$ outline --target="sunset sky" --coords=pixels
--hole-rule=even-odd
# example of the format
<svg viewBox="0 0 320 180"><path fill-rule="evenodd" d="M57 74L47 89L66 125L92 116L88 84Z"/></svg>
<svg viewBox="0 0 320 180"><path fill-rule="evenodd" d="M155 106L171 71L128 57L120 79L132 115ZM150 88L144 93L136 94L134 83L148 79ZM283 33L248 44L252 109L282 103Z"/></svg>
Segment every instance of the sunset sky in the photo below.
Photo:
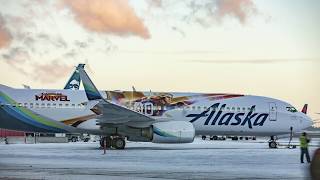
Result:
<svg viewBox="0 0 320 180"><path fill-rule="evenodd" d="M320 118L315 112L320 112L320 11L320 1L316 0L194 0L60 0L53 1L44 0L0 0L0 65L1 71L0 84L20 88L24 83L34 88L62 88L78 63L87 63L87 72L100 90L130 90L133 85L137 90L199 92L212 92L239 93L274 97L289 102L300 110L305 102L309 104L309 115L314 119Z"/></svg>

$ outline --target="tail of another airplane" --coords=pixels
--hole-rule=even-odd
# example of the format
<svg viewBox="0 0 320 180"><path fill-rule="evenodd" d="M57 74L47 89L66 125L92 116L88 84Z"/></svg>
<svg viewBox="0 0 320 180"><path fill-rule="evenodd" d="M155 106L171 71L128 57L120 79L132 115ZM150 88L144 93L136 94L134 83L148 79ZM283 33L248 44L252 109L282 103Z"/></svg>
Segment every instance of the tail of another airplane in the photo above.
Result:
<svg viewBox="0 0 320 180"><path fill-rule="evenodd" d="M305 114L307 114L308 104L305 104L301 112Z"/></svg>
<svg viewBox="0 0 320 180"><path fill-rule="evenodd" d="M79 68L82 68L83 69L85 65L86 64L79 64L76 68L76 69L66 84L64 88L65 89L75 90L79 90L80 85L81 81L80 75L79 72Z"/></svg>
<svg viewBox="0 0 320 180"><path fill-rule="evenodd" d="M92 81L85 71L84 68L79 68L79 73L82 80L82 81L88 100L97 100L102 99L102 97L100 93L96 87L93 83Z"/></svg>

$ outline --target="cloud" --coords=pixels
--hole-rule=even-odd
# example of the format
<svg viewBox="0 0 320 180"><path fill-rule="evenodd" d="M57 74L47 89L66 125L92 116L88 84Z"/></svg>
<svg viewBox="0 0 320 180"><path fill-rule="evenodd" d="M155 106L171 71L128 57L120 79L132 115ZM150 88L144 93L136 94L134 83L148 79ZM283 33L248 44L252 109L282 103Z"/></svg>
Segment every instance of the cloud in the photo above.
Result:
<svg viewBox="0 0 320 180"><path fill-rule="evenodd" d="M84 48L88 47L89 44L88 43L83 41L75 40L74 43L74 45L80 48Z"/></svg>
<svg viewBox="0 0 320 180"><path fill-rule="evenodd" d="M186 35L184 31L179 28L175 26L173 26L170 28L174 31L179 32L177 33L181 34L182 37L186 37Z"/></svg>
<svg viewBox="0 0 320 180"><path fill-rule="evenodd" d="M1 15L0 16L0 49L5 47L9 46L10 42L11 44L12 38L12 37L10 33L5 27L5 22Z"/></svg>
<svg viewBox="0 0 320 180"><path fill-rule="evenodd" d="M31 58L29 54L26 50L21 47L13 47L15 48L10 48L7 53L3 54L1 56L4 61L14 69L25 76L31 78L36 81L46 84L55 82L59 79L65 78L71 71L73 67L72 65L68 65L57 59L51 61L45 60L47 63L43 64L43 62L37 61Z"/></svg>
<svg viewBox="0 0 320 180"><path fill-rule="evenodd" d="M67 48L68 45L67 44L65 40L60 36L53 36L48 34L42 33L40 33L35 35L39 42L41 40L46 42L47 44L48 42L52 45L57 48Z"/></svg>
<svg viewBox="0 0 320 180"><path fill-rule="evenodd" d="M231 16L236 18L238 19L240 23L245 24L250 13L255 13L257 12L256 8L254 4L251 0L217 0L217 4L216 2L217 7L216 14L219 19L221 19L227 16Z"/></svg>
<svg viewBox="0 0 320 180"><path fill-rule="evenodd" d="M189 7L190 13L184 16L184 20L187 21L195 22L205 27L210 26L215 22L219 22L219 23L223 22L226 17L236 18L242 25L246 25L248 18L252 15L257 14L258 10L257 10L255 5L252 0L203 0L201 1L193 1L185 3L188 9Z"/></svg>
<svg viewBox="0 0 320 180"><path fill-rule="evenodd" d="M30 56L28 52L21 47L12 47L6 52L8 53L3 53L1 56L2 58L5 62L16 70L24 75L28 75L28 71L27 73L23 68L24 65L30 60Z"/></svg>
<svg viewBox="0 0 320 180"><path fill-rule="evenodd" d="M162 0L146 0L146 3L148 3L149 7L153 7L160 8L164 5L163 4Z"/></svg>
<svg viewBox="0 0 320 180"><path fill-rule="evenodd" d="M136 14L132 7L130 7L128 0L63 0L64 5L70 9L74 13L76 21L77 21L86 29L94 32L103 33L110 33L122 36L135 35L139 36L145 39L151 38L148 30L145 26L143 22Z"/></svg>
<svg viewBox="0 0 320 180"><path fill-rule="evenodd" d="M67 77L68 74L70 74L71 70L73 67L73 66L62 63L61 60L59 60L57 59L45 64L34 63L33 66L34 68L32 76L34 80L41 81L39 82L46 83L51 83L56 82L57 79L63 78Z"/></svg>
<svg viewBox="0 0 320 180"><path fill-rule="evenodd" d="M9 64L15 63L19 64L24 63L29 59L30 59L29 53L27 51L20 47L15 47L13 48L9 48L11 49L7 52L9 53L2 54L2 58L6 60Z"/></svg>

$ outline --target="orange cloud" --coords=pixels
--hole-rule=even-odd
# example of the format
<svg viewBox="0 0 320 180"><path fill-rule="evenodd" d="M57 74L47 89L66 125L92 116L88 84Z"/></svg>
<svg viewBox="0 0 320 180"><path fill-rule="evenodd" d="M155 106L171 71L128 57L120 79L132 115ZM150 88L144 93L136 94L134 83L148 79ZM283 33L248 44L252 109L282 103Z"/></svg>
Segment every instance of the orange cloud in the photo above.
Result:
<svg viewBox="0 0 320 180"><path fill-rule="evenodd" d="M111 33L122 36L129 35L137 35L141 37L146 39L150 37L149 31L145 26L142 20L137 16L132 7L130 7L128 0L63 0L63 4L71 10L74 14L77 21L85 28L92 31L102 33Z"/></svg>
<svg viewBox="0 0 320 180"><path fill-rule="evenodd" d="M10 33L4 26L4 22L0 14L0 48L2 48L7 47L10 43L12 39L12 37Z"/></svg>
<svg viewBox="0 0 320 180"><path fill-rule="evenodd" d="M247 19L250 14L250 12L256 13L257 10L256 9L254 3L250 0L218 0L217 3L217 10L216 14L218 15L218 18L222 18L226 16L232 16L236 18L243 24L245 24Z"/></svg>
<svg viewBox="0 0 320 180"><path fill-rule="evenodd" d="M65 78L71 71L73 67L73 66L65 64L58 60L54 60L50 62L45 64L33 63L34 70L33 71L33 79L43 83L52 83L56 81L58 79Z"/></svg>

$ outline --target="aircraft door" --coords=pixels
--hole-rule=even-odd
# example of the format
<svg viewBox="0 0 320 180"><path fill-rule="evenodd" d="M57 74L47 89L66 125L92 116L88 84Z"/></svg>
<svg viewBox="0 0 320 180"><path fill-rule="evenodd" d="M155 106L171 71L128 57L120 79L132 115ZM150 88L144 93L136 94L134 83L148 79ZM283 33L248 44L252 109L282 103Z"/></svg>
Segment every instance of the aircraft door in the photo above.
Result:
<svg viewBox="0 0 320 180"><path fill-rule="evenodd" d="M276 121L277 119L277 110L276 103L269 103L269 120L272 121Z"/></svg>

